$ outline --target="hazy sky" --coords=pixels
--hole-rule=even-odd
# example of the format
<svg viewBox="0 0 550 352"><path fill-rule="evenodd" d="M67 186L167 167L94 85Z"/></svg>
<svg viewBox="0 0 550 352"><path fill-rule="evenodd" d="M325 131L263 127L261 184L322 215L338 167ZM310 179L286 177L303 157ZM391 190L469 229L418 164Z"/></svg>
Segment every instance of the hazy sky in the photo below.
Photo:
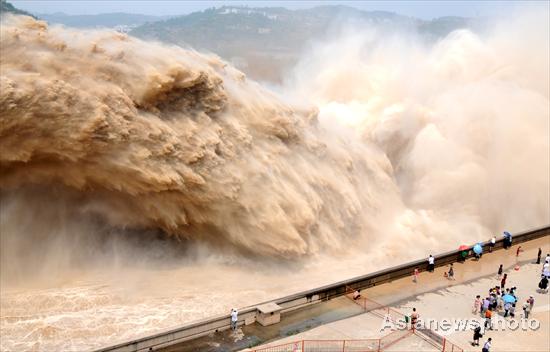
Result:
<svg viewBox="0 0 550 352"><path fill-rule="evenodd" d="M463 16L467 17L488 16L496 16L500 14L513 12L522 7L540 5L548 2L544 0L527 2L523 1L403 1L255 1L179 1L175 0L169 1L162 0L158 1L149 0L145 1L123 0L114 1L100 0L90 1L78 0L72 1L68 0L60 1L34 0L12 0L11 3L20 8L35 14L61 12L68 14L91 14L117 12L137 13L153 15L178 15L203 10L210 7L217 7L225 5L259 7L285 7L291 9L309 8L314 6L340 4L350 6L369 11L389 11L404 15L427 19L444 16Z"/></svg>

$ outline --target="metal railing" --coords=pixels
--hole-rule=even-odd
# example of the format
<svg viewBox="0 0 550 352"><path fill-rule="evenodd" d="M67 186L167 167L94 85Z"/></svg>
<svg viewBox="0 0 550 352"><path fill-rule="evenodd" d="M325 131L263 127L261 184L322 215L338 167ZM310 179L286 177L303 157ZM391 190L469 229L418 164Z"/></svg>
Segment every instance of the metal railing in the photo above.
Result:
<svg viewBox="0 0 550 352"><path fill-rule="evenodd" d="M283 344L254 349L253 352L362 352L383 351L396 343L413 334L411 330L399 331L395 331L379 339L367 339L345 340L300 340Z"/></svg>
<svg viewBox="0 0 550 352"><path fill-rule="evenodd" d="M402 322L406 322L405 316L406 315L393 308L383 305L371 299L361 296L355 299L353 297L353 291L348 286L346 296L355 303L363 307L364 311L378 316L384 319L389 319L392 323ZM428 328L415 327L411 327L411 331L418 336L429 342L436 347L445 352L445 351L462 352L463 350L455 344L450 341L433 330ZM391 334L381 338L382 341ZM383 343L382 347L387 348Z"/></svg>

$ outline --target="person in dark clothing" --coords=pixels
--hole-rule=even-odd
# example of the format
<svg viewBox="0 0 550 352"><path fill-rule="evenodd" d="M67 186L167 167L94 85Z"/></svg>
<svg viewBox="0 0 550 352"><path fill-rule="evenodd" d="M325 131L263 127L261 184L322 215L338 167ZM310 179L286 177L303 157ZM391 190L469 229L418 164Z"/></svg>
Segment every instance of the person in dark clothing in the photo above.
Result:
<svg viewBox="0 0 550 352"><path fill-rule="evenodd" d="M501 280L501 285L500 285L503 290L505 287L507 276L506 272Z"/></svg>
<svg viewBox="0 0 550 352"><path fill-rule="evenodd" d="M511 247L512 245L512 235L508 232L504 232L503 246L505 250Z"/></svg>
<svg viewBox="0 0 550 352"><path fill-rule="evenodd" d="M416 308L413 308L413 311L410 317L411 317L411 328L414 330L418 321L419 316L417 312L416 313Z"/></svg>
<svg viewBox="0 0 550 352"><path fill-rule="evenodd" d="M537 260L536 264L540 264L542 251L540 247L539 246L537 256Z"/></svg>
<svg viewBox="0 0 550 352"><path fill-rule="evenodd" d="M546 276L543 276L538 286L541 291L542 292L546 292L546 291L548 287L548 278L547 280Z"/></svg>
<svg viewBox="0 0 550 352"><path fill-rule="evenodd" d="M503 264L500 264L498 271L498 273L497 273L499 277L502 275L503 271Z"/></svg>
<svg viewBox="0 0 550 352"><path fill-rule="evenodd" d="M483 336L481 333L481 326L477 326L474 330L474 332L472 346L479 346L479 339L483 337Z"/></svg>
<svg viewBox="0 0 550 352"><path fill-rule="evenodd" d="M509 313L510 311L510 316L513 318L515 318L515 315L516 303L513 303L511 307Z"/></svg>

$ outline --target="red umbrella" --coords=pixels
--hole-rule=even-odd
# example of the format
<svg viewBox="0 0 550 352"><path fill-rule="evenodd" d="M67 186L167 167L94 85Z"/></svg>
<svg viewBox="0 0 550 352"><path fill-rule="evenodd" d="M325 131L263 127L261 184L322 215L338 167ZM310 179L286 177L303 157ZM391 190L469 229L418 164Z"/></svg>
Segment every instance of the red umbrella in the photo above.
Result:
<svg viewBox="0 0 550 352"><path fill-rule="evenodd" d="M465 245L461 245L459 248L460 251L469 250L470 247Z"/></svg>

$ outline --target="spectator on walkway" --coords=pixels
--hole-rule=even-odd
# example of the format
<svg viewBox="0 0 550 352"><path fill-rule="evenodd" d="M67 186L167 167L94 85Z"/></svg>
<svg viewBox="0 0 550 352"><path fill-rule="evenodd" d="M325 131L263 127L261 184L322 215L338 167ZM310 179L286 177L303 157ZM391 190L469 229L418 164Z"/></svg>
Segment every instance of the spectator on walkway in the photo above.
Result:
<svg viewBox="0 0 550 352"><path fill-rule="evenodd" d="M546 293L548 286L548 278L545 276L543 276L538 285L538 286L541 291L541 293Z"/></svg>
<svg viewBox="0 0 550 352"><path fill-rule="evenodd" d="M499 278L502 276L503 270L503 264L500 264L499 267L497 274Z"/></svg>
<svg viewBox="0 0 550 352"><path fill-rule="evenodd" d="M530 295L528 300L527 300L530 306L531 311L532 310L535 302L533 295Z"/></svg>
<svg viewBox="0 0 550 352"><path fill-rule="evenodd" d="M520 252L522 251L522 247L520 246L518 246L516 253L516 257L519 257Z"/></svg>
<svg viewBox="0 0 550 352"><path fill-rule="evenodd" d="M489 327L489 330L492 330L492 312L491 308L490 308L485 311L485 321L484 326L486 331L487 327Z"/></svg>
<svg viewBox="0 0 550 352"><path fill-rule="evenodd" d="M508 302L507 302L505 303L504 304L504 317L506 318L510 312L510 311L512 308L512 303Z"/></svg>
<svg viewBox="0 0 550 352"><path fill-rule="evenodd" d="M496 294L492 294L494 295L491 295L491 309L494 311L492 312L496 312L498 305L498 299Z"/></svg>
<svg viewBox="0 0 550 352"><path fill-rule="evenodd" d="M542 251L540 247L539 246L537 256L537 260L536 264L540 264Z"/></svg>
<svg viewBox="0 0 550 352"><path fill-rule="evenodd" d="M497 294L496 301L497 299L497 303L496 310L497 312L502 310L504 302L502 298L502 296L498 295Z"/></svg>
<svg viewBox="0 0 550 352"><path fill-rule="evenodd" d="M474 301L472 313L477 314L481 312L482 304L482 300L480 299L480 295L477 295Z"/></svg>
<svg viewBox="0 0 550 352"><path fill-rule="evenodd" d="M411 328L414 330L418 321L419 316L417 312L416 313L416 308L413 308L413 311L411 315Z"/></svg>
<svg viewBox="0 0 550 352"><path fill-rule="evenodd" d="M454 275L454 271L453 264L450 264L450 267L448 273L448 279L451 280L455 280Z"/></svg>
<svg viewBox="0 0 550 352"><path fill-rule="evenodd" d="M500 285L503 290L506 284L507 276L507 274L505 273L501 280L501 285Z"/></svg>
<svg viewBox="0 0 550 352"><path fill-rule="evenodd" d="M413 282L417 283L418 282L419 270L418 268L415 268L413 274Z"/></svg>
<svg viewBox="0 0 550 352"><path fill-rule="evenodd" d="M527 319L529 318L529 313L531 312L531 308L528 299L526 302L523 306L524 318Z"/></svg>
<svg viewBox="0 0 550 352"><path fill-rule="evenodd" d="M492 341L492 338L488 338L487 342L484 345L482 349L482 352L490 352L491 345Z"/></svg>
<svg viewBox="0 0 550 352"><path fill-rule="evenodd" d="M497 237L493 236L490 241L489 246L489 252L491 253L496 243L496 238Z"/></svg>
<svg viewBox="0 0 550 352"><path fill-rule="evenodd" d="M504 238L503 243L504 249L508 249L512 244L512 235L508 232L505 231L503 235Z"/></svg>
<svg viewBox="0 0 550 352"><path fill-rule="evenodd" d="M490 305L490 301L488 297L487 297L483 300L482 309L481 313L483 313L487 310L488 310Z"/></svg>
<svg viewBox="0 0 550 352"><path fill-rule="evenodd" d="M237 329L238 321L238 312L236 308L233 308L231 311L231 328L232 330L236 330Z"/></svg>
<svg viewBox="0 0 550 352"><path fill-rule="evenodd" d="M435 259L430 253L428 260L428 270L429 272L433 272L434 271L435 263Z"/></svg>
<svg viewBox="0 0 550 352"><path fill-rule="evenodd" d="M550 254L547 254L545 260L546 262L550 262Z"/></svg>
<svg viewBox="0 0 550 352"><path fill-rule="evenodd" d="M472 346L479 346L479 339L483 337L483 336L481 333L481 326L478 325L474 330L473 341Z"/></svg>
<svg viewBox="0 0 550 352"><path fill-rule="evenodd" d="M513 318L515 318L515 315L516 303L512 303L510 310L510 316Z"/></svg>
<svg viewBox="0 0 550 352"><path fill-rule="evenodd" d="M360 290L355 290L357 291L354 291L353 295L353 299L356 300L360 298L361 297Z"/></svg>

